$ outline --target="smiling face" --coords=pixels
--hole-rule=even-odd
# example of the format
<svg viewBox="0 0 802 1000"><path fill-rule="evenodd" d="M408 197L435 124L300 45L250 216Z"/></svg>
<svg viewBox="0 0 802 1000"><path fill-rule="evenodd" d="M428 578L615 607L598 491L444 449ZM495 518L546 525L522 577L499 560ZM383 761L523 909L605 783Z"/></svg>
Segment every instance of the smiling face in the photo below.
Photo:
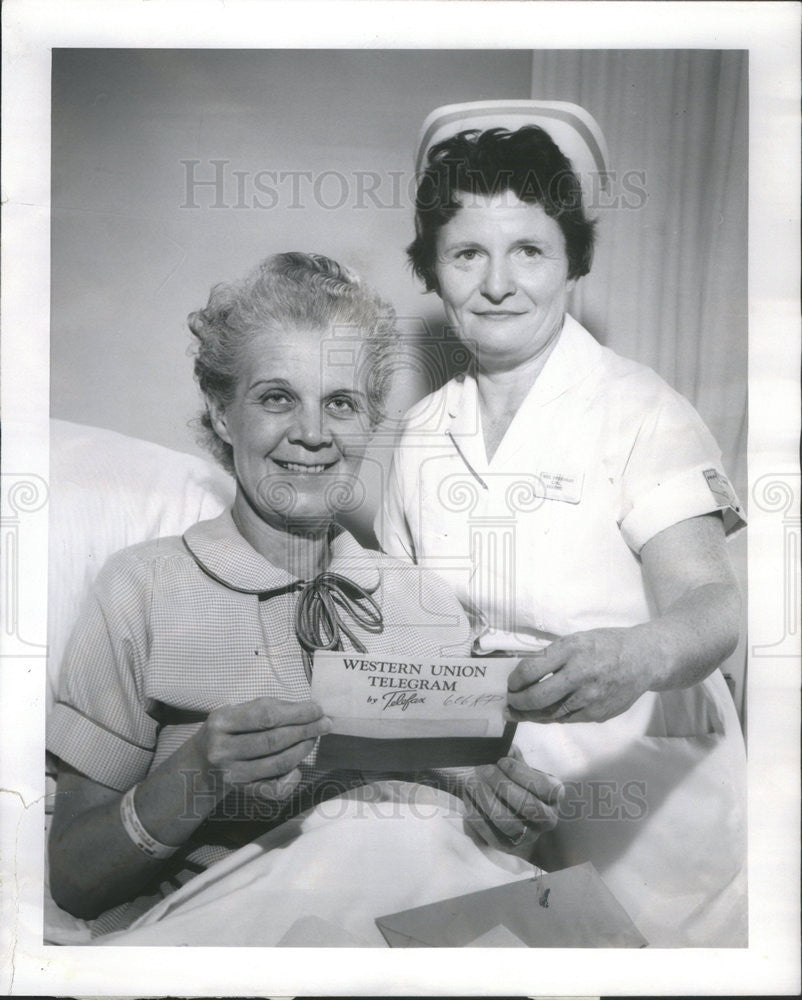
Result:
<svg viewBox="0 0 802 1000"><path fill-rule="evenodd" d="M438 231L435 273L448 320L475 355L480 369L491 371L512 369L546 354L561 331L568 293L575 283L568 279L568 264L563 233L558 223L537 204L521 202L511 191L490 195L461 195L462 208Z"/></svg>
<svg viewBox="0 0 802 1000"><path fill-rule="evenodd" d="M224 408L210 401L210 412L215 431L232 446L237 483L235 517L238 521L258 519L281 531L293 526L315 531L326 528L344 499L353 495L357 473L369 436L366 389L357 371L356 351L330 351L332 331L291 329L254 335L244 350L233 400Z"/></svg>

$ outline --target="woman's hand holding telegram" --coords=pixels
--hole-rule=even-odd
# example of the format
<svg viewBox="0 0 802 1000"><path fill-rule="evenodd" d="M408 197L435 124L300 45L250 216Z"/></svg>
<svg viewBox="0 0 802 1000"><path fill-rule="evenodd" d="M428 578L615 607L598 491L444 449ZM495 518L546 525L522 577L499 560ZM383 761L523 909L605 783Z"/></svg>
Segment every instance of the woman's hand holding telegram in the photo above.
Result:
<svg viewBox="0 0 802 1000"><path fill-rule="evenodd" d="M655 663L658 651L639 641L642 634L645 639L646 629L628 628L606 628L581 632L559 638L539 654L523 657L510 675L508 682L508 717L511 721L550 722L603 722L626 711L650 686L652 676L643 664Z"/></svg>
<svg viewBox="0 0 802 1000"><path fill-rule="evenodd" d="M227 705L213 711L195 738L206 772L221 772L226 783L236 784L248 791L266 798L283 799L290 795L300 780L298 765L311 753L316 738L330 730L332 724L316 704L310 701L290 702L262 696L244 704Z"/></svg>

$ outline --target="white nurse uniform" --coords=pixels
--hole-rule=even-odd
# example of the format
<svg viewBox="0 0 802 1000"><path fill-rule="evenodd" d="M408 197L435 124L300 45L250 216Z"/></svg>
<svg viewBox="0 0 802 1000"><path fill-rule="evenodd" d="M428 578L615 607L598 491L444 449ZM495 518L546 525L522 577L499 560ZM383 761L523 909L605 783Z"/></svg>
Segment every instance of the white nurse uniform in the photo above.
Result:
<svg viewBox="0 0 802 1000"><path fill-rule="evenodd" d="M430 567L446 578L464 605L475 612L481 627L478 650L537 650L555 637L594 628L635 626L656 615L641 570L639 550L653 535L687 518L719 511L728 535L744 525L741 508L722 468L720 450L692 406L652 371L603 347L574 319L567 315L560 338L490 461L485 454L476 382L470 375L457 378L416 405L407 416L404 434L393 461L384 508L377 519L377 534L386 552ZM551 869L591 860L653 946L736 946L745 944L745 754L737 714L719 670L690 689L645 694L626 713L604 723L521 724L516 741L531 766L556 774L568 787L557 829L539 840L536 861Z"/></svg>

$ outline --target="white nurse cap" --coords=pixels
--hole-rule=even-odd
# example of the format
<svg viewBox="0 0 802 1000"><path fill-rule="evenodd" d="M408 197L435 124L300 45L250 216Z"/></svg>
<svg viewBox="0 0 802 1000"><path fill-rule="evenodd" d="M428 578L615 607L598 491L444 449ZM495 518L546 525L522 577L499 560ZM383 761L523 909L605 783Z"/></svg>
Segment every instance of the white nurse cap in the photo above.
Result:
<svg viewBox="0 0 802 1000"><path fill-rule="evenodd" d="M418 141L415 166L417 175L425 169L427 153L432 146L465 130L474 129L484 130L496 127L515 130L526 125L536 125L545 130L571 163L581 182L585 206L593 205L592 193L600 187L606 190L609 184L607 147L602 131L593 117L581 106L569 102L525 100L498 100L461 103L439 107L429 114L422 125Z"/></svg>

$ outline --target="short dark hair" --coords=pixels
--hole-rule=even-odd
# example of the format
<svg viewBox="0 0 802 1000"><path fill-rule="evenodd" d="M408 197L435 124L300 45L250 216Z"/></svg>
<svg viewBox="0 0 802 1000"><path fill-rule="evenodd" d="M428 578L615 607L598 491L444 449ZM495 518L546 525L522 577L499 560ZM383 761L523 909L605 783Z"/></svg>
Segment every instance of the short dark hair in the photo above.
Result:
<svg viewBox="0 0 802 1000"><path fill-rule="evenodd" d="M287 252L268 257L243 281L220 283L213 287L206 306L188 315L188 324L196 339L194 368L195 376L205 397L224 407L233 400L239 375L242 352L253 336L280 329L353 327L362 342L358 363L366 375L368 415L373 425L381 419L383 406L391 384L399 339L393 310L351 270L322 255L297 252ZM232 447L216 434L207 404L200 417L204 443L226 470L234 473Z"/></svg>
<svg viewBox="0 0 802 1000"><path fill-rule="evenodd" d="M541 205L544 211L559 224L565 239L569 279L575 279L589 273L593 251L595 222L587 217L583 206L580 182L571 164L544 129L529 124L514 131L501 128L464 131L433 146L429 152L427 166L419 180L416 198L416 237L406 251L415 273L425 282L427 290L438 290L435 270L437 232L460 210L459 193L487 195L511 190L522 202Z"/></svg>

